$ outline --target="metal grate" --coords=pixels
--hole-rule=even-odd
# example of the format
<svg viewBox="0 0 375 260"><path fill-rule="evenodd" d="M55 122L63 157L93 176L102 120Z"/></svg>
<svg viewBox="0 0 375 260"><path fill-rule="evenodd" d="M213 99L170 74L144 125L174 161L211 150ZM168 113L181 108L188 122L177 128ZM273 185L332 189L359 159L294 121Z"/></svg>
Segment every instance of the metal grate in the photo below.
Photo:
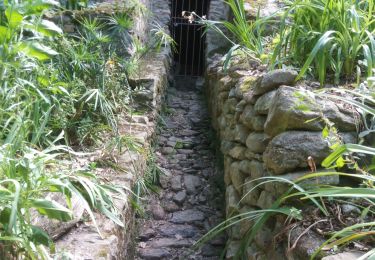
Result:
<svg viewBox="0 0 375 260"><path fill-rule="evenodd" d="M208 14L209 0L171 0L172 17L170 26L173 39L177 42L177 50L174 55L174 59L176 66L176 71L177 75L190 76L201 76L203 73L205 65L205 42L204 25L200 24L195 21L190 21L186 16L192 12L194 12L201 17Z"/></svg>

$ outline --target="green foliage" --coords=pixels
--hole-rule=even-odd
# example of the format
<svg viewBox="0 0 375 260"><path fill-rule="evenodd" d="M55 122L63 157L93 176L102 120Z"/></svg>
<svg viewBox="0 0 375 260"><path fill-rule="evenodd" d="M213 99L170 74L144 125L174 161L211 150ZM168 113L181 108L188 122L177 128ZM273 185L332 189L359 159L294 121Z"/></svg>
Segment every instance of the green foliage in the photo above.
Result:
<svg viewBox="0 0 375 260"><path fill-rule="evenodd" d="M321 84L326 81L327 73L333 75L335 83L339 83L340 78L344 76L349 79L353 77L357 71L357 68L365 70L367 76L372 76L373 62L375 55L375 42L373 37L375 28L374 17L374 13L375 7L373 1L339 0L298 0L289 3L285 10L281 13L282 20L279 26L279 41L273 53L271 65L280 65L279 61L285 62L295 66L302 66L298 79L300 78L310 69L312 69L312 73L318 77Z"/></svg>
<svg viewBox="0 0 375 260"><path fill-rule="evenodd" d="M126 197L122 188L106 184L91 172L88 168L95 169L95 164L83 169L74 164L73 158L78 155L66 144L77 145L94 145L105 142L103 133L118 136L117 121L117 114L126 109L130 101L130 90L125 69L127 61L118 57L114 49L112 40L103 23L97 20L83 20L78 35L64 35L59 27L50 21L43 19L43 13L49 9L59 7L56 1L26 1L1 2L0 11L0 194L0 259L50 259L48 254L54 250L53 242L45 231L35 225L34 219L39 215L61 221L70 221L73 216L72 200L79 202L95 224L94 211L100 212L122 227L123 225L113 201L114 197L122 198ZM128 137L119 137L119 142L131 147L137 147Z"/></svg>

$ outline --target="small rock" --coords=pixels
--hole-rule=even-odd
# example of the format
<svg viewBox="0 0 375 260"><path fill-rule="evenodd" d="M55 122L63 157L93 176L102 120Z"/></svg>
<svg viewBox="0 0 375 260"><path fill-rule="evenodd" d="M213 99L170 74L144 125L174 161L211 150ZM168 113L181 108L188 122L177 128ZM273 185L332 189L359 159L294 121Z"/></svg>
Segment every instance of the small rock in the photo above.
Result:
<svg viewBox="0 0 375 260"><path fill-rule="evenodd" d="M201 182L200 178L198 176L187 174L188 175L184 175L184 182L186 190L188 194L192 194L195 193L197 187L200 186Z"/></svg>
<svg viewBox="0 0 375 260"><path fill-rule="evenodd" d="M357 207L349 204L343 204L341 207L343 213L346 214L354 213L357 214L361 214L361 210Z"/></svg>
<svg viewBox="0 0 375 260"><path fill-rule="evenodd" d="M170 147L165 147L161 148L161 153L167 155L172 154L174 152L174 148Z"/></svg>
<svg viewBox="0 0 375 260"><path fill-rule="evenodd" d="M174 212L179 210L180 208L177 204L171 201L167 201L169 202L164 203L164 207L165 211L170 212Z"/></svg>
<svg viewBox="0 0 375 260"><path fill-rule="evenodd" d="M139 250L140 257L145 260L159 260L164 258L165 259L169 259L173 256L165 249L155 248L145 248Z"/></svg>
<svg viewBox="0 0 375 260"><path fill-rule="evenodd" d="M266 149L266 147L269 141L269 137L263 133L259 133L255 132L249 135L246 141L246 145L251 152L258 153L263 153Z"/></svg>
<svg viewBox="0 0 375 260"><path fill-rule="evenodd" d="M178 191L182 189L182 182L181 178L182 179L180 175L179 175L172 177L170 181L171 183L171 189L174 191Z"/></svg>
<svg viewBox="0 0 375 260"><path fill-rule="evenodd" d="M139 237L141 241L146 241L155 236L156 234L155 230L150 228L145 229L147 230L141 230L140 233Z"/></svg>
<svg viewBox="0 0 375 260"><path fill-rule="evenodd" d="M151 211L153 215L154 219L159 220L163 220L165 217L165 212L163 208L158 204L155 204L151 206Z"/></svg>
<svg viewBox="0 0 375 260"><path fill-rule="evenodd" d="M191 246L191 242L188 240L184 239L178 240L175 238L161 238L159 239L153 240L150 244L151 247L156 248L160 248L167 247L176 248L187 247Z"/></svg>
<svg viewBox="0 0 375 260"><path fill-rule="evenodd" d="M189 225L180 225L170 224L166 224L159 227L158 226L158 231L159 231L161 235L169 237L175 237L178 235L184 238L191 238L197 236L199 233L199 229L193 226Z"/></svg>
<svg viewBox="0 0 375 260"><path fill-rule="evenodd" d="M171 220L172 223L182 224L183 223L192 223L198 221L202 221L206 218L205 217L202 211L192 209L188 209L188 210L181 211L173 213Z"/></svg>
<svg viewBox="0 0 375 260"><path fill-rule="evenodd" d="M178 204L182 205L185 200L187 195L186 196L186 191L181 191L177 193L173 198L174 202L176 202Z"/></svg>
<svg viewBox="0 0 375 260"><path fill-rule="evenodd" d="M298 74L296 71L287 69L277 69L270 72L263 76L263 78L261 82L261 84L257 84L254 89L254 94L259 95L268 92L282 85L289 85L289 86L294 84L294 81Z"/></svg>

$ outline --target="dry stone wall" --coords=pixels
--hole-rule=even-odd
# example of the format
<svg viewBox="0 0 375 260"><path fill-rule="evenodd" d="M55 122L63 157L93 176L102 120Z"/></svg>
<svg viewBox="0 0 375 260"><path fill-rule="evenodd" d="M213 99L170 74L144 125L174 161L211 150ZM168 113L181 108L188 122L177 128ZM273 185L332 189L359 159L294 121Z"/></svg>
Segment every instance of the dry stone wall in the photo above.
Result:
<svg viewBox="0 0 375 260"><path fill-rule="evenodd" d="M213 126L217 131L221 144L221 151L224 156L224 164L226 191L226 211L227 217L257 209L269 209L274 201L289 188L286 184L275 183L269 183L254 190L255 182L249 182L258 178L268 176L281 176L290 180L294 180L310 171L307 160L310 155L318 166L330 152L329 144L322 136L322 130L326 124L318 118L323 115L335 124L345 142L356 142L356 124L353 114L340 104L310 95L311 87L301 84L293 85L297 74L294 70L276 70L269 72L259 64L253 63L245 59L237 59L227 71L223 71L221 55L214 55L208 67L206 75L206 86ZM253 243L246 251L247 259L286 259L287 242L275 242L274 237L281 232L284 227L285 218L279 218L266 224L257 234ZM297 247L288 256L297 259L306 259L322 241L320 237L311 231L298 242ZM244 221L228 230L229 235L227 259L233 259L240 245L240 241L253 223ZM339 184L338 176L321 178L313 181L329 184ZM295 240L301 232L297 229L292 232L290 238ZM309 107L309 110L304 110L300 107ZM286 237L280 241L287 241Z"/></svg>

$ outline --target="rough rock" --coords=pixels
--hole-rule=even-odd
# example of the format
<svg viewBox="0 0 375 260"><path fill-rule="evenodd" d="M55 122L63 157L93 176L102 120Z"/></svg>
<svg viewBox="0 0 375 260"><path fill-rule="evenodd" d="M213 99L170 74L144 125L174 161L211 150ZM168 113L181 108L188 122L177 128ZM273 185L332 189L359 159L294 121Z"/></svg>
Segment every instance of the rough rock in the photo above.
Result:
<svg viewBox="0 0 375 260"><path fill-rule="evenodd" d="M163 259L168 259L172 256L167 249L159 248L143 248L145 249L140 249L139 252L141 258L147 260L159 260L165 258Z"/></svg>
<svg viewBox="0 0 375 260"><path fill-rule="evenodd" d="M250 130L245 126L241 124L237 124L234 131L235 136L234 140L243 144L246 144L246 140L250 132Z"/></svg>
<svg viewBox="0 0 375 260"><path fill-rule="evenodd" d="M254 109L257 114L266 115L267 115L271 106L273 102L273 99L276 94L277 91L275 90L266 93L259 97L255 104Z"/></svg>
<svg viewBox="0 0 375 260"><path fill-rule="evenodd" d="M161 220L165 218L165 212L163 208L160 204L155 204L151 206L151 211L153 215L153 217L157 220Z"/></svg>
<svg viewBox="0 0 375 260"><path fill-rule="evenodd" d="M272 139L263 155L263 159L267 169L271 169L276 174L280 174L292 171L298 168L305 168L308 166L307 161L308 157L312 157L316 165L319 165L330 153L330 149L327 141L323 139L321 132L290 131L289 131L281 134ZM344 139L350 142L354 141L353 134L342 134Z"/></svg>
<svg viewBox="0 0 375 260"><path fill-rule="evenodd" d="M225 259L231 260L237 259L235 258L237 251L238 253L239 247L240 249L241 242L237 241L232 241L228 242L227 250L226 254Z"/></svg>
<svg viewBox="0 0 375 260"><path fill-rule="evenodd" d="M188 223L192 223L198 221L203 221L205 218L203 212L193 209L187 209L189 210L185 210L173 213L173 215L170 221L173 223L179 224Z"/></svg>
<svg viewBox="0 0 375 260"><path fill-rule="evenodd" d="M198 228L195 227L190 225L180 225L170 224L166 224L159 227L158 226L158 231L159 231L161 235L168 237L173 237L180 236L184 238L191 238L196 236L199 232Z"/></svg>
<svg viewBox="0 0 375 260"><path fill-rule="evenodd" d="M325 242L325 241L321 236L317 235L314 231L311 230L309 231L299 238L296 248L292 251L291 252L292 257L298 259L309 259L316 249L318 249L323 242ZM304 227L299 226L291 230L290 235L290 239L292 245L305 230ZM322 257L323 253L322 251L320 255L319 253L317 257L319 259Z"/></svg>
<svg viewBox="0 0 375 260"><path fill-rule="evenodd" d="M260 178L265 176L266 175L266 171L264 167L263 163L256 160L252 160L250 163L250 167L251 177L254 179Z"/></svg>
<svg viewBox="0 0 375 260"><path fill-rule="evenodd" d="M245 157L245 152L247 148L243 146L239 145L238 145L234 147L228 152L228 156L229 155L233 158L239 160L243 160Z"/></svg>
<svg viewBox="0 0 375 260"><path fill-rule="evenodd" d="M186 190L188 194L193 194L196 190L197 187L200 186L201 182L199 177L194 175L188 174L186 175L184 175L184 182Z"/></svg>
<svg viewBox="0 0 375 260"><path fill-rule="evenodd" d="M235 213L237 212L239 208L239 204L240 198L237 191L236 190L233 185L231 185L226 188L226 215L228 216L233 213Z"/></svg>
<svg viewBox="0 0 375 260"><path fill-rule="evenodd" d="M284 86L278 89L273 99L265 125L265 131L269 136L274 136L287 130L304 130L319 131L323 129L325 125L325 122L321 120L321 113L334 124L340 131L345 132L355 131L356 127L355 120L352 113L348 111L345 113L332 101L325 99L317 98L310 92L291 87Z"/></svg>
<svg viewBox="0 0 375 260"><path fill-rule="evenodd" d="M249 160L243 160L239 162L239 167L240 171L246 174L247 175L251 175L251 161Z"/></svg>
<svg viewBox="0 0 375 260"><path fill-rule="evenodd" d="M237 161L236 161L232 163L230 167L230 172L231 182L237 191L237 192L241 193L242 191L242 187L244 182L245 176L245 174L240 171L239 167L240 163Z"/></svg>
<svg viewBox="0 0 375 260"><path fill-rule="evenodd" d="M256 204L259 208L266 209L272 208L271 207L274 202L275 202L276 198L269 192L264 190L260 193L259 198Z"/></svg>
<svg viewBox="0 0 375 260"><path fill-rule="evenodd" d="M327 176L322 176L314 178L307 179L303 181L298 183L298 185L306 186L311 185L317 184L334 185L338 185L340 181L340 179L338 175L329 175ZM265 186L264 186L267 191L275 196L279 196L286 192L290 187L290 184L283 182L272 182L265 184ZM301 177L305 176L307 174L312 173L308 171L299 171L297 172L283 174L282 177L283 178L290 181L294 181ZM333 170L321 169L317 168L317 172L330 172Z"/></svg>
<svg viewBox="0 0 375 260"><path fill-rule="evenodd" d="M246 145L251 152L258 153L262 153L264 152L269 141L269 137L263 133L259 132L254 132L249 135L246 141Z"/></svg>
<svg viewBox="0 0 375 260"><path fill-rule="evenodd" d="M251 182L252 180L252 178L246 178L244 182L242 195L241 202L243 204L245 204L249 206L256 206L258 201L260 192L258 188L254 188L256 184L255 182Z"/></svg>
<svg viewBox="0 0 375 260"><path fill-rule="evenodd" d="M182 205L185 200L187 195L186 196L186 191L181 191L179 192L173 197L173 201L177 203L178 204Z"/></svg>
<svg viewBox="0 0 375 260"><path fill-rule="evenodd" d="M182 179L180 175L176 175L178 176L173 176L170 181L171 185L171 189L174 191L178 191L182 189L182 183L181 179Z"/></svg>
<svg viewBox="0 0 375 260"><path fill-rule="evenodd" d="M273 90L278 87L282 85L293 85L296 77L297 77L298 73L296 71L287 69L276 69L264 75L261 81L261 84L257 84L254 89L254 93L257 95L261 95L262 94Z"/></svg>

